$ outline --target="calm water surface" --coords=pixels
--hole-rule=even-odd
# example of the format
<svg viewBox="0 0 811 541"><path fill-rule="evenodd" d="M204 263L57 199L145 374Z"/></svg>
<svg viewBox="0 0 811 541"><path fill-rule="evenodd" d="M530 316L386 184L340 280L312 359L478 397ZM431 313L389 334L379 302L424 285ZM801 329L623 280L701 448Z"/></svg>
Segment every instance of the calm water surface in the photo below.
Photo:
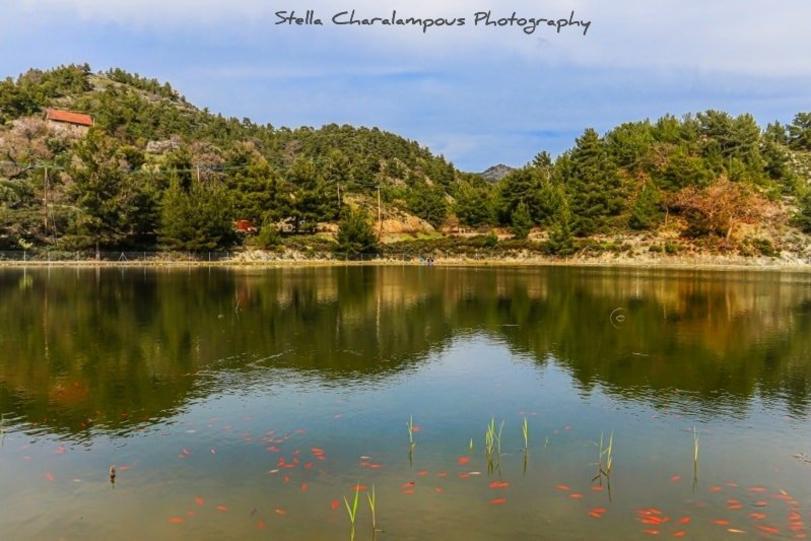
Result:
<svg viewBox="0 0 811 541"><path fill-rule="evenodd" d="M5 270L0 272L0 536L4 539L350 539L351 532L342 499L362 485L355 539L405 540L538 539L542 540L679 538L696 539L806 539L811 516L811 275L770 273L711 273L569 269L462 269L392 267L279 270ZM600 434L615 434L611 475L598 476ZM490 418L503 425L500 453L486 458L484 435ZM366 492L375 486L379 533L372 535ZM694 466L693 427L699 439L699 467ZM526 417L530 443L526 451L520 425ZM406 423L411 416L416 427L411 447ZM114 485L107 476L110 465L118 466Z"/></svg>

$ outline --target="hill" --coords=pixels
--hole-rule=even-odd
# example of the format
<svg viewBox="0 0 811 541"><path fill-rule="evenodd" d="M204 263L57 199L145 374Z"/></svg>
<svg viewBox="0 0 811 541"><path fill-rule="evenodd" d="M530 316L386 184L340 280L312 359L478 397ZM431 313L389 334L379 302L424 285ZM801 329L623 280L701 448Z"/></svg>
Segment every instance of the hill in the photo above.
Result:
<svg viewBox="0 0 811 541"><path fill-rule="evenodd" d="M751 115L734 116L719 111L625 123L602 135L587 129L571 149L555 159L541 151L528 166L514 170L499 165L480 175L463 173L418 143L378 129L332 125L292 129L221 116L192 105L170 85L117 69L95 74L88 65L68 65L45 71L34 70L0 83L0 249L134 249L205 250L243 245L270 249L300 235L319 234L329 247L341 216L352 214L354 228L369 239L362 226L382 216L383 241L464 229L514 238L523 248L560 256L627 249L623 246L642 246L652 252L705 251L748 255L803 254L811 231L811 113L798 113L791 125L771 124L763 130ZM44 118L49 107L92 115L93 127L64 130ZM492 235L475 246L492 246Z"/></svg>
<svg viewBox="0 0 811 541"><path fill-rule="evenodd" d="M486 180L493 182L497 182L501 180L516 169L503 164L499 164L490 167L479 175Z"/></svg>

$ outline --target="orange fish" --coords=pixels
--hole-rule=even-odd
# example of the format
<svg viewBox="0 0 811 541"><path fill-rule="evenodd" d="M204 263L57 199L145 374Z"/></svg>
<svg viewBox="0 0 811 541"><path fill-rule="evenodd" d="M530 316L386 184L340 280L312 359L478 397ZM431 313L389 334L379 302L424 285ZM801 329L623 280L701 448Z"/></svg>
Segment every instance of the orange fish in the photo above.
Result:
<svg viewBox="0 0 811 541"><path fill-rule="evenodd" d="M502 505L506 504L507 500L506 498L494 498L489 501L490 506L491 505Z"/></svg>
<svg viewBox="0 0 811 541"><path fill-rule="evenodd" d="M642 531L644 532L643 533L654 536L659 535L660 531L656 529L646 529Z"/></svg>
<svg viewBox="0 0 811 541"><path fill-rule="evenodd" d="M185 519L179 516L173 516L168 519L168 523L177 525L185 523Z"/></svg>
<svg viewBox="0 0 811 541"><path fill-rule="evenodd" d="M509 487L509 482L501 481L494 481L489 484L489 488L494 489L505 489Z"/></svg>
<svg viewBox="0 0 811 541"><path fill-rule="evenodd" d="M460 465L467 465L470 461L470 457L468 456L459 456L457 459L457 464Z"/></svg>
<svg viewBox="0 0 811 541"><path fill-rule="evenodd" d="M256 525L257 529L262 530L263 530L266 528L266 524L264 520L260 519L261 520L258 520Z"/></svg>
<svg viewBox="0 0 811 541"><path fill-rule="evenodd" d="M306 483L302 483L300 486L300 488L301 492L305 493L306 492L309 490L309 485Z"/></svg>
<svg viewBox="0 0 811 541"><path fill-rule="evenodd" d="M216 506L216 510L223 513L228 511L228 507L224 505L221 504Z"/></svg>
<svg viewBox="0 0 811 541"><path fill-rule="evenodd" d="M575 492L576 493L571 493L569 496L569 498L577 500L579 500L583 498L583 494Z"/></svg>
<svg viewBox="0 0 811 541"><path fill-rule="evenodd" d="M287 511L281 508L276 508L275 511L276 514L280 516L285 516L287 515Z"/></svg>
<svg viewBox="0 0 811 541"><path fill-rule="evenodd" d="M720 526L725 526L729 525L729 521L724 519L715 519L717 520L713 520L713 524Z"/></svg>
<svg viewBox="0 0 811 541"><path fill-rule="evenodd" d="M679 475L675 475L671 476L671 481L673 482L677 482L681 480L681 476Z"/></svg>
<svg viewBox="0 0 811 541"><path fill-rule="evenodd" d="M196 505L201 507L204 506L205 502L204 498L199 496L194 499Z"/></svg>
<svg viewBox="0 0 811 541"><path fill-rule="evenodd" d="M686 536L686 531L682 530L678 530L680 531L675 531L672 535L677 538L681 538Z"/></svg>
<svg viewBox="0 0 811 541"><path fill-rule="evenodd" d="M749 515L752 520L758 521L763 520L767 517L765 513L757 512L753 512L749 514Z"/></svg>
<svg viewBox="0 0 811 541"><path fill-rule="evenodd" d="M679 524L684 525L690 524L692 519L691 518L690 516L683 516L685 517L681 517L678 521Z"/></svg>
<svg viewBox="0 0 811 541"><path fill-rule="evenodd" d="M559 490L563 491L567 491L571 490L570 486L565 484L559 484L555 487Z"/></svg>
<svg viewBox="0 0 811 541"><path fill-rule="evenodd" d="M340 506L340 501L336 499L333 499L331 502L330 506L333 511L337 510Z"/></svg>
<svg viewBox="0 0 811 541"><path fill-rule="evenodd" d="M44 475L45 479L50 482L54 481L55 479L54 475L50 472L46 472Z"/></svg>

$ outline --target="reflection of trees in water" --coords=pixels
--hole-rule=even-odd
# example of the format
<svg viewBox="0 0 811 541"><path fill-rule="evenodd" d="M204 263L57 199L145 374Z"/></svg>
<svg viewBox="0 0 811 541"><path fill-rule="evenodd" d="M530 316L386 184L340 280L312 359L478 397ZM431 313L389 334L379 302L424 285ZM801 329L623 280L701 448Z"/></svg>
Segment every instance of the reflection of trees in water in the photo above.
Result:
<svg viewBox="0 0 811 541"><path fill-rule="evenodd" d="M807 411L811 363L811 290L806 279L783 275L656 273L563 269L440 269L372 267L232 272L221 270L167 271L112 270L4 271L0 275L0 409L34 423L76 433L92 423L107 428L123 428L146 419L167 415L193 397L217 390L217 377L201 377L228 370L275 367L314 374L322 381L339 385L386 375L414 366L433 349L445 347L457 333L472 329L500 337L517 351L529 353L541 362L552 354L571 372L579 386L586 391L598 383L616 395L658 402L677 392L706 404L721 400L740 408L755 394L785 401L798 412ZM608 319L614 309L623 307L626 318L619 326Z"/></svg>

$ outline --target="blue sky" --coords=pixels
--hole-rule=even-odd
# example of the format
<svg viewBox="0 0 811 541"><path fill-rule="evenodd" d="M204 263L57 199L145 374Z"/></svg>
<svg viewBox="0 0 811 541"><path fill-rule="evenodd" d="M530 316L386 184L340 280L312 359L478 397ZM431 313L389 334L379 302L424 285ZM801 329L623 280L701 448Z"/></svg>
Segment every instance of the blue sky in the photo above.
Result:
<svg viewBox="0 0 811 541"><path fill-rule="evenodd" d="M807 0L575 0L517 1L422 0L394 3L384 0L286 2L263 0L0 0L0 75L15 75L31 67L48 67L63 63L88 62L97 70L115 66L171 82L195 104L216 112L280 126L320 125L333 122L380 127L417 140L454 161L462 169L477 171L496 163L523 165L540 149L561 152L588 126L604 131L620 122L717 108L735 113L752 112L762 124L774 120L789 121L795 112L811 110L811 3ZM567 17L571 11L593 23L586 37L566 30L559 35L545 30L528 37L518 29L458 28L423 32L414 28L276 27L274 11L314 9L325 20L338 11L353 8L362 16L388 16L394 8L405 16L472 18L473 12L491 9L496 16Z"/></svg>

